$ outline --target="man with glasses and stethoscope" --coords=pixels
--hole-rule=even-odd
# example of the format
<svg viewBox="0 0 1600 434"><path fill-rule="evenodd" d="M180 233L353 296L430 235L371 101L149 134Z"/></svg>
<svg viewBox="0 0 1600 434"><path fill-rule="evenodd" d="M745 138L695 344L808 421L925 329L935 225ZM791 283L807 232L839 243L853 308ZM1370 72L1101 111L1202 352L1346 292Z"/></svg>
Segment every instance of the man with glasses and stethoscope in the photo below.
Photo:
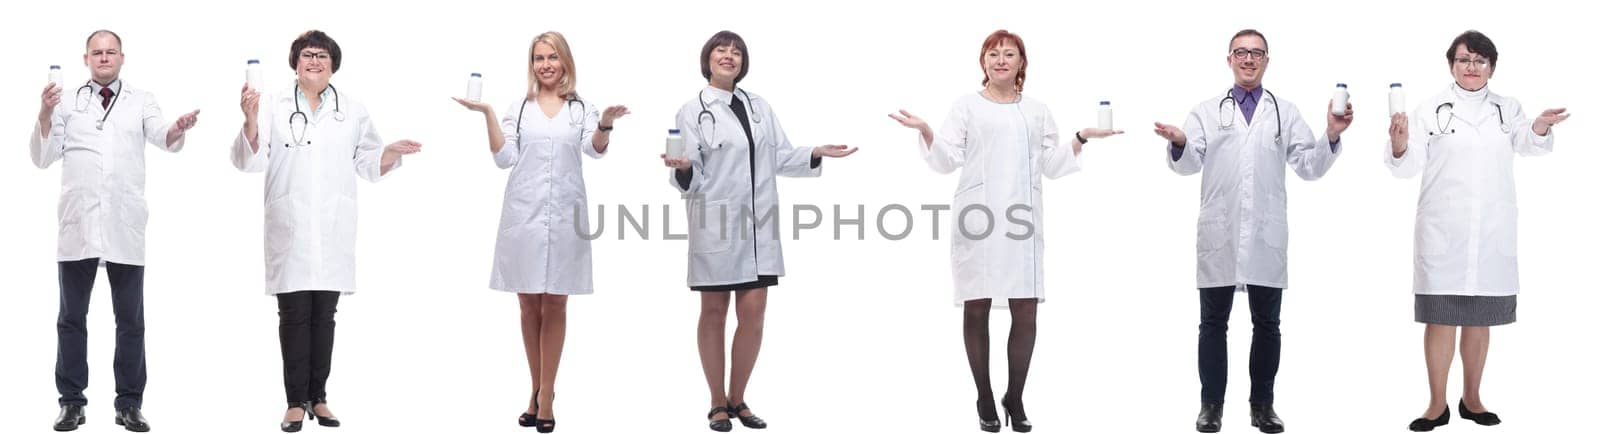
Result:
<svg viewBox="0 0 1600 434"><path fill-rule="evenodd" d="M143 309L144 243L148 212L144 197L144 142L173 153L183 149L185 132L196 124L198 111L183 114L171 125L165 123L153 94L126 85L119 77L124 58L120 36L105 29L90 34L83 59L93 78L76 91L74 104L62 106L63 89L53 82L44 89L36 127L30 139L31 158L36 166L46 169L57 160L63 160L62 190L58 212L60 222L57 259L60 287L60 303L57 326L58 344L55 375L61 409L53 427L57 431L73 431L87 419L83 412L88 400L83 393L88 384L86 315L98 267L104 266L109 281L117 329L114 362L116 423L129 431L144 432L150 428L140 411L146 378Z"/></svg>
<svg viewBox="0 0 1600 434"><path fill-rule="evenodd" d="M1330 101L1325 137L1315 137L1296 107L1261 87L1269 60L1267 43L1262 33L1247 29L1233 35L1227 59L1236 80L1228 92L1194 106L1182 128L1156 122L1154 132L1168 141L1167 165L1181 176L1203 171L1197 240L1197 269L1201 317L1198 357L1202 387L1202 404L1195 428L1202 433L1221 430L1222 407L1227 381L1227 324L1235 291L1247 291L1254 330L1250 360L1251 391L1250 395L1251 425L1267 433L1283 432L1283 423L1273 411L1273 390L1282 339L1278 329L1283 290L1287 285L1286 165L1304 180L1316 180L1324 175L1339 156L1340 136L1349 126L1354 115L1347 104L1344 116L1334 116Z"/></svg>

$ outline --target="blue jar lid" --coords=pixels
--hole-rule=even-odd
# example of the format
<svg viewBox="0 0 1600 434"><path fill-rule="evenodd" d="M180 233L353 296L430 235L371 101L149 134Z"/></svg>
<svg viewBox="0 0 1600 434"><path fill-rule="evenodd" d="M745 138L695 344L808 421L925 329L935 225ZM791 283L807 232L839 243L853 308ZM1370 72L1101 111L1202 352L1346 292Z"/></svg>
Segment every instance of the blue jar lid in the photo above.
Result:
<svg viewBox="0 0 1600 434"><path fill-rule="evenodd" d="M1393 83L1389 86L1392 88L1398 88L1402 87L1402 84L1400 83Z"/></svg>
<svg viewBox="0 0 1600 434"><path fill-rule="evenodd" d="M1102 101L1098 104L1102 106L1106 106L1110 105L1110 101Z"/></svg>
<svg viewBox="0 0 1600 434"><path fill-rule="evenodd" d="M479 73L473 72L475 73L471 73L470 76L476 78L481 78L481 74Z"/></svg>
<svg viewBox="0 0 1600 434"><path fill-rule="evenodd" d="M261 62L257 59L249 59L251 60L247 60L247 64L258 64Z"/></svg>
<svg viewBox="0 0 1600 434"><path fill-rule="evenodd" d="M680 130L678 129L669 129L668 132L670 134L680 134Z"/></svg>
<svg viewBox="0 0 1600 434"><path fill-rule="evenodd" d="M1339 83L1335 85L1337 86L1335 87L1343 89L1348 87L1347 86L1345 83Z"/></svg>

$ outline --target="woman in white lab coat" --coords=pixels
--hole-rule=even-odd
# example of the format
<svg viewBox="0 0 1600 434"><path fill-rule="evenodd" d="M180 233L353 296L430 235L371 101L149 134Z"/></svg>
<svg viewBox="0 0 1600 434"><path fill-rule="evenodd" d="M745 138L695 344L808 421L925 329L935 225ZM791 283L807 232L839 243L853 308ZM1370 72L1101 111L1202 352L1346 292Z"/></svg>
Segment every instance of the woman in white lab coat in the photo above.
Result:
<svg viewBox="0 0 1600 434"><path fill-rule="evenodd" d="M699 59L702 75L709 85L682 106L676 118L677 129L682 131L687 150L684 156L660 155L670 169L669 182L688 198L689 224L688 285L702 297L697 344L711 396L710 428L717 431L731 431L734 416L746 427L765 428L765 422L752 414L743 398L761 343L768 287L775 286L784 269L775 216L778 204L775 176L820 177L821 157L847 157L857 149L842 145L793 147L767 101L736 86L748 73L749 55L745 41L733 31L717 32L704 45ZM730 297L735 300L738 322L732 345L732 370L728 387L724 387L725 324Z"/></svg>
<svg viewBox="0 0 1600 434"><path fill-rule="evenodd" d="M262 93L245 85L240 102L246 121L232 148L232 163L243 172L265 172L265 257L266 293L277 297L280 321L279 327L288 409L279 428L286 432L297 432L307 414L324 426L340 425L328 408L325 387L331 366L335 313L339 296L355 292L356 177L376 183L401 165L401 156L420 151L420 144L406 139L384 146L365 107L348 94L341 94L328 80L339 70L342 53L337 43L323 32L314 30L303 33L291 45L288 62L298 75L293 87L262 100Z"/></svg>
<svg viewBox="0 0 1600 434"><path fill-rule="evenodd" d="M1460 416L1482 425L1499 424L1498 416L1487 411L1478 392L1489 347L1490 327L1514 322L1519 289L1516 247L1517 207L1512 165L1514 155L1537 156L1553 151L1553 126L1569 118L1562 108L1546 110L1529 120L1518 101L1487 90L1488 81L1494 74L1499 53L1490 39L1477 31L1468 31L1455 38L1444 55L1455 83L1414 109L1412 113L1393 113L1385 161L1395 176L1405 178L1423 174L1416 220L1413 293L1415 321L1425 323L1424 345L1431 400L1424 414L1409 425L1412 431L1429 431L1450 421L1446 392L1449 368L1456 349L1456 329L1461 328L1459 350L1462 358L1464 390L1457 406Z"/></svg>
<svg viewBox="0 0 1600 434"><path fill-rule="evenodd" d="M504 117L497 119L490 104L456 98L458 103L485 116L490 152L499 168L512 168L506 188L489 286L496 290L516 293L521 309L521 329L533 387L527 409L518 419L519 425L547 433L555 429L552 405L554 386L565 336L567 296L593 293L590 241L580 234L588 234L587 199L581 157L601 158L607 150L614 121L628 113L626 106L611 106L604 110L577 96L575 62L563 34L551 31L535 36L528 51L528 93L507 109Z"/></svg>
<svg viewBox="0 0 1600 434"><path fill-rule="evenodd" d="M1035 342L1037 305L1044 300L1042 178L1056 179L1079 170L1077 155L1088 140L1108 137L1122 132L1088 127L1063 139L1046 104L1022 95L1028 62L1025 47L1019 36L1002 29L990 34L980 48L978 63L984 74L982 90L962 95L952 107L939 135L924 120L903 110L889 116L906 127L919 130L918 149L931 168L942 175L962 169L951 210L957 216L951 230L951 258L957 304L964 307L963 333L967 355L979 396L977 403L981 429L995 433L1001 426L990 383L988 317L990 309L1008 305L1012 318L1008 348L1009 382L1001 404L1018 432L1031 430L1021 400ZM1012 229L1007 222L1025 222Z"/></svg>

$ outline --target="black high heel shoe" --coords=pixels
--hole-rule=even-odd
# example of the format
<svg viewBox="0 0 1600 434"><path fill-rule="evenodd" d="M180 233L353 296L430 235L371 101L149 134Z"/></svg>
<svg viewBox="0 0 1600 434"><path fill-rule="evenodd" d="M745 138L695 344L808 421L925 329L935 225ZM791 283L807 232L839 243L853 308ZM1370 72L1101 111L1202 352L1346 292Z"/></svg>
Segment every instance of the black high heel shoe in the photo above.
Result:
<svg viewBox="0 0 1600 434"><path fill-rule="evenodd" d="M295 403L288 406L288 409L292 409L298 407L302 408L304 412L302 416L301 420L289 422L280 422L280 428L283 432L292 433L301 431L303 427L303 422L305 419L311 412L308 407L307 403Z"/></svg>
<svg viewBox="0 0 1600 434"><path fill-rule="evenodd" d="M722 405L717 407L713 407L707 415L709 422L709 428L714 431L721 432L728 432L732 430L732 424L730 419L737 415L728 407ZM712 418L719 413L726 413L730 418L718 420Z"/></svg>
<svg viewBox="0 0 1600 434"><path fill-rule="evenodd" d="M524 412L518 418L518 425L522 427L535 427L537 424L537 416L536 414L538 410L537 395L538 391L535 391L534 408L534 413L532 414Z"/></svg>
<svg viewBox="0 0 1600 434"><path fill-rule="evenodd" d="M1486 411L1482 413L1476 413L1469 410L1465 405L1462 399L1458 404L1459 413L1462 418L1470 420L1480 425L1487 426L1499 425L1501 421L1498 416L1494 413Z"/></svg>
<svg viewBox="0 0 1600 434"><path fill-rule="evenodd" d="M747 428L756 429L766 429L767 423L762 419L752 414L751 416L743 416L742 413L750 410L746 403L742 403L738 405L731 407L732 414L737 417L741 424Z"/></svg>
<svg viewBox="0 0 1600 434"><path fill-rule="evenodd" d="M983 400L981 399L977 401L977 405L980 419L980 430L992 433L996 433L1000 431L1001 427L1001 422L998 418L994 419L983 419L983 405L982 407Z"/></svg>
<svg viewBox="0 0 1600 434"><path fill-rule="evenodd" d="M319 417L314 410L316 405L321 404L326 404L327 402L325 398L319 398L309 403L306 407L307 416L311 419L316 421L320 426L329 427L337 427L341 426L341 422L335 417L330 416L326 417Z"/></svg>
<svg viewBox="0 0 1600 434"><path fill-rule="evenodd" d="M1027 420L1021 409L1021 403L1018 402L1018 409L1016 413L1020 415L1013 424L1013 414L1012 408L1010 404L1002 400L1001 405L1005 415L1005 423L1010 426L1014 432L1025 433L1031 432L1032 427L1031 423Z"/></svg>
<svg viewBox="0 0 1600 434"><path fill-rule="evenodd" d="M1447 406L1443 413L1438 417L1433 419L1419 418L1413 421L1409 426L1409 430L1416 432L1425 432L1432 431L1434 428L1448 424L1450 417L1450 412Z"/></svg>
<svg viewBox="0 0 1600 434"><path fill-rule="evenodd" d="M553 419L540 419L536 417L533 420L536 431L540 433L552 433L555 429L556 421ZM552 395L552 402L553 400L553 393ZM536 409L537 407L537 400L536 402Z"/></svg>

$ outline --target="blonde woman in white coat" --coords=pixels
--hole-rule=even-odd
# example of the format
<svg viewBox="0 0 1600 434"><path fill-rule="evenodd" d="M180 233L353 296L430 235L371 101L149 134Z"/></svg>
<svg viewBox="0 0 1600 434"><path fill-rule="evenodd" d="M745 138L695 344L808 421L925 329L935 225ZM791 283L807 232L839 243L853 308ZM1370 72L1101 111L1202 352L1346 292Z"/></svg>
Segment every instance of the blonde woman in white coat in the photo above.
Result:
<svg viewBox="0 0 1600 434"><path fill-rule="evenodd" d="M954 103L939 135L925 121L905 111L889 116L908 128L919 130L918 149L932 169L942 174L962 170L951 210L957 217L952 225L951 254L957 304L964 307L963 333L968 360L979 395L977 405L982 431L997 432L1001 425L990 384L988 315L992 308L1008 306L1013 319L1007 348L1009 371L1008 387L1001 403L1010 424L1020 433L1032 430L1021 401L1035 341L1037 304L1044 300L1042 253L1043 249L1042 178L1056 179L1079 170L1077 155L1088 140L1112 136L1122 131L1088 128L1063 138L1046 104L1022 95L1028 62L1024 44L1020 37L1003 29L989 35L979 51L979 65L984 73L983 90L964 95ZM989 222L1014 220L1019 214L1026 225L1016 229L986 231L981 223L971 230L964 220L970 208L972 215L988 214Z"/></svg>
<svg viewBox="0 0 1600 434"><path fill-rule="evenodd" d="M749 70L748 49L743 39L733 32L723 31L715 34L703 45L699 60L702 74L709 84L680 108L675 121L688 148L684 156L660 155L669 170L669 183L689 198L690 222L706 222L705 226L690 224L688 285L701 296L697 344L711 399L708 426L719 433L732 430L732 417L748 428L766 428L766 422L752 413L745 401L745 393L762 341L767 292L785 272L780 242L776 235L776 219L759 219L744 230L719 231L718 218L705 215L717 213L735 227L743 209L754 210L756 216L778 211L776 177L820 177L822 157L840 158L857 150L843 145L792 146L767 100L736 86ZM730 299L734 302L738 320L729 358L725 355L725 327ZM731 374L723 368L731 360Z"/></svg>
<svg viewBox="0 0 1600 434"><path fill-rule="evenodd" d="M1414 272L1414 319L1425 324L1424 345L1431 399L1425 413L1409 425L1412 431L1429 431L1450 421L1446 390L1450 365L1457 348L1456 329L1461 328L1459 347L1463 363L1463 392L1457 408L1461 417L1482 425L1498 425L1500 418L1486 409L1479 392L1489 345L1490 327L1515 322L1519 288L1516 249L1517 213L1512 164L1514 155L1537 156L1553 151L1553 126L1569 118L1564 109L1549 109L1529 120L1517 100L1488 91L1488 81L1494 74L1499 53L1490 39L1477 31L1467 31L1454 39L1445 54L1454 82L1449 88L1418 106L1411 114L1397 113L1391 115L1390 146L1384 160L1396 177L1423 176L1416 220Z"/></svg>
<svg viewBox="0 0 1600 434"><path fill-rule="evenodd" d="M490 104L456 98L457 103L484 115L490 151L498 167L512 169L507 183L490 282L491 289L516 293L521 309L521 330L533 388L527 410L518 419L519 425L547 432L555 430L552 401L565 336L567 296L593 293L591 249L587 229L587 202L581 157L599 158L606 154L615 120L629 113L625 106L610 106L603 111L577 95L575 62L563 34L551 31L535 36L528 53L528 93L508 108L498 120Z"/></svg>
<svg viewBox="0 0 1600 434"><path fill-rule="evenodd" d="M241 107L246 120L231 150L232 163L243 172L265 172L265 254L266 292L278 299L285 388L289 406L279 427L286 432L298 432L307 413L322 426L340 426L327 404L325 387L331 368L336 309L340 295L355 293L356 177L376 183L401 165L401 156L419 152L421 145L405 139L384 146L364 105L347 94L341 94L328 80L339 70L342 53L337 43L323 32L312 30L301 35L291 44L289 62L298 75L294 86L263 102L259 91L246 86L241 92Z"/></svg>

